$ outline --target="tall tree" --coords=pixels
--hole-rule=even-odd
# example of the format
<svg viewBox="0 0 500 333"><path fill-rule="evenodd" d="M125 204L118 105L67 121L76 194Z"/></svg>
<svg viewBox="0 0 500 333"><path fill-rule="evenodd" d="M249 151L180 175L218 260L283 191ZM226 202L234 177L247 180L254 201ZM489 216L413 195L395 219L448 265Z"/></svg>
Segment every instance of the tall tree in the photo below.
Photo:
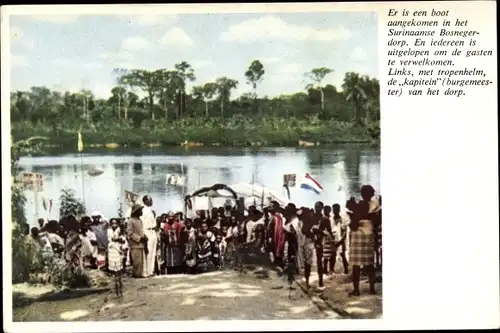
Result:
<svg viewBox="0 0 500 333"><path fill-rule="evenodd" d="M120 84L124 84L129 86L133 88L138 88L147 93L148 97L148 106L151 119L153 120L155 119L153 105L154 107L154 98L156 94L160 91L163 78L164 74L164 70L159 70L151 71L140 69L134 69L119 78Z"/></svg>
<svg viewBox="0 0 500 333"><path fill-rule="evenodd" d="M362 77L357 73L352 72L348 72L345 76L342 86L343 92L345 96L346 100L350 102L353 108L354 112L354 118L356 125L360 126L365 125L364 120L365 113L364 106L368 98L367 87L367 79Z"/></svg>
<svg viewBox="0 0 500 333"><path fill-rule="evenodd" d="M311 83L307 84L305 89L308 90L312 88L315 88L320 90L321 98L321 110L323 114L325 108L324 97L324 93L322 85L322 81L326 76L334 71L333 69L325 67L321 67L319 68L313 68L311 71L304 74L305 76L310 82Z"/></svg>
<svg viewBox="0 0 500 333"><path fill-rule="evenodd" d="M365 110L365 114L366 122L375 121L380 121L380 88L379 81L374 78L370 78L367 76L362 77L362 84L363 88L366 93L366 97L363 102L363 107Z"/></svg>
<svg viewBox="0 0 500 333"><path fill-rule="evenodd" d="M79 93L80 96L83 103L84 111L84 117L87 122L90 122L90 117L91 103L93 103L93 95L92 91L86 89L82 89Z"/></svg>
<svg viewBox="0 0 500 333"><path fill-rule="evenodd" d="M245 76L247 80L247 83L252 85L253 91L254 104L257 109L257 85L261 83L263 81L263 77L265 73L264 67L262 63L258 60L254 60L250 65L246 72L245 71Z"/></svg>
<svg viewBox="0 0 500 333"><path fill-rule="evenodd" d="M122 86L117 86L113 88L112 88L111 92L112 96L110 97L110 101L117 106L117 115L118 119L121 119L122 115L121 110L122 106L125 106L122 104L126 104L127 93L126 89ZM124 115L125 120L127 117L127 115Z"/></svg>
<svg viewBox="0 0 500 333"><path fill-rule="evenodd" d="M190 64L186 61L182 61L182 62L174 65L175 70L176 74L174 76L174 80L178 79L177 80L180 98L179 107L179 114L182 119L185 109L186 86L188 81L191 82L195 81L196 77L195 78L194 70Z"/></svg>
<svg viewBox="0 0 500 333"><path fill-rule="evenodd" d="M215 82L217 86L217 91L220 104L221 112L221 119L223 122L224 118L224 108L225 102L228 102L230 98L231 92L231 90L237 88L238 84L238 81L225 77L220 77L215 80Z"/></svg>
<svg viewBox="0 0 500 333"><path fill-rule="evenodd" d="M157 92L157 96L160 104L164 111L164 117L168 122L169 116L169 105L172 104L175 99L176 93L179 85L180 79L176 71L164 69L159 76L160 86Z"/></svg>
<svg viewBox="0 0 500 333"><path fill-rule="evenodd" d="M206 82L202 87L202 96L205 103L205 117L208 118L209 116L209 102L212 101L215 96L217 92L217 84L213 82Z"/></svg>

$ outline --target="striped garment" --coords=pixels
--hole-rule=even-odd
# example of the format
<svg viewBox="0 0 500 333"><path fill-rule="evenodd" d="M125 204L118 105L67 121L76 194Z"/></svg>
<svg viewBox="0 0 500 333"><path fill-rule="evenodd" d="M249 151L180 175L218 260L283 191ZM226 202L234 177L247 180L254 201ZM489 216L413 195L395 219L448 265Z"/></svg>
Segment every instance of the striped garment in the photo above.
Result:
<svg viewBox="0 0 500 333"><path fill-rule="evenodd" d="M335 237L335 238L332 239L330 235L327 231L328 230L324 230L323 245L323 257L324 259L328 259L332 257L332 255L336 252L337 230L333 217L328 217L331 229Z"/></svg>
<svg viewBox="0 0 500 333"><path fill-rule="evenodd" d="M352 229L350 233L349 256L349 264L352 266L366 266L374 264L374 245L373 228L371 220L360 220L358 230L354 231Z"/></svg>
<svg viewBox="0 0 500 333"><path fill-rule="evenodd" d="M183 247L179 246L171 246L167 245L166 247L165 245L165 266L168 267L174 267L179 266L182 264L184 255L184 251Z"/></svg>
<svg viewBox="0 0 500 333"><path fill-rule="evenodd" d="M207 232L207 234L200 237L197 241L197 248L196 265L199 272L204 272L212 270L215 267L213 261L213 257L214 237L211 232Z"/></svg>
<svg viewBox="0 0 500 333"><path fill-rule="evenodd" d="M348 239L347 235L348 231L348 225L349 221L341 216L337 218L331 217L331 223L332 231L335 237L333 242L327 235L324 240L324 249L323 258L330 258L334 255L336 255L346 251L347 248L346 245ZM341 243L337 243L343 240Z"/></svg>

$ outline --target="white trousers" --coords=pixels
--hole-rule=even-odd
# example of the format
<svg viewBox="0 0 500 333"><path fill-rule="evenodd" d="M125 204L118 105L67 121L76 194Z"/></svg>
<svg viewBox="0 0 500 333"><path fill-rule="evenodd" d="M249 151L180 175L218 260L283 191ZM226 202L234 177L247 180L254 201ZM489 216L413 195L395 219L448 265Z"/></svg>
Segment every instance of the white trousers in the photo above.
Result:
<svg viewBox="0 0 500 333"><path fill-rule="evenodd" d="M148 250L148 254L145 258L143 276L146 277L152 276L154 273L154 269L157 247L157 241L158 241L156 232L153 230L145 230L145 235L147 236L148 240L147 244Z"/></svg>

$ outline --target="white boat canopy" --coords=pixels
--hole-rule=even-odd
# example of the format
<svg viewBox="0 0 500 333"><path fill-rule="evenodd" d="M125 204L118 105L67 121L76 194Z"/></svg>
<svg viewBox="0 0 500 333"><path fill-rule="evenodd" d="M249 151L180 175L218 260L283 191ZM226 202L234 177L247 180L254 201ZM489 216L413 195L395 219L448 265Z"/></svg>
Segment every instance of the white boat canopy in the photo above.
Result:
<svg viewBox="0 0 500 333"><path fill-rule="evenodd" d="M276 201L282 206L286 206L290 201L284 196L266 187L257 184L241 183L229 185L230 186L220 185L215 185L211 187L206 187L194 192L190 197L192 204L191 210L209 210L213 207L220 207L229 204L235 206L237 199L243 197L247 208L252 205L263 208L270 205L271 201Z"/></svg>
<svg viewBox="0 0 500 333"><path fill-rule="evenodd" d="M263 202L263 206L268 206L271 201L276 201L282 206L286 206L290 201L284 196L266 187L256 184L240 183L229 186L238 194L238 197L245 197L245 205L248 198L252 203L249 205L253 205L254 198L258 206L261 206Z"/></svg>

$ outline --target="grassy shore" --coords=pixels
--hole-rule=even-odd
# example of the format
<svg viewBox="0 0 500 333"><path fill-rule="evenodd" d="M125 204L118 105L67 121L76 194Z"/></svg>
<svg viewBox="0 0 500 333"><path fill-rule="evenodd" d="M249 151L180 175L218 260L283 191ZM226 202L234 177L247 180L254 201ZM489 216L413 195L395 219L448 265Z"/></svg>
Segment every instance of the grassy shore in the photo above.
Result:
<svg viewBox="0 0 500 333"><path fill-rule="evenodd" d="M340 143L368 143L377 144L379 140L379 132L378 123L368 127L356 127L350 123L334 122L326 122L314 124L305 122L294 122L268 123L264 121L258 124L228 124L223 126L210 124L210 126L187 124L182 122L165 124L146 124L139 127L134 127L129 124L112 124L82 127L81 131L85 146L113 148L122 147L199 146L226 146L239 147L264 146L268 147L279 146L294 147L301 146L305 147ZM15 123L12 127L12 133L16 141L33 136L44 136L49 138L48 145L54 147L66 148L76 146L78 127L59 124L55 126L37 125L22 123Z"/></svg>

